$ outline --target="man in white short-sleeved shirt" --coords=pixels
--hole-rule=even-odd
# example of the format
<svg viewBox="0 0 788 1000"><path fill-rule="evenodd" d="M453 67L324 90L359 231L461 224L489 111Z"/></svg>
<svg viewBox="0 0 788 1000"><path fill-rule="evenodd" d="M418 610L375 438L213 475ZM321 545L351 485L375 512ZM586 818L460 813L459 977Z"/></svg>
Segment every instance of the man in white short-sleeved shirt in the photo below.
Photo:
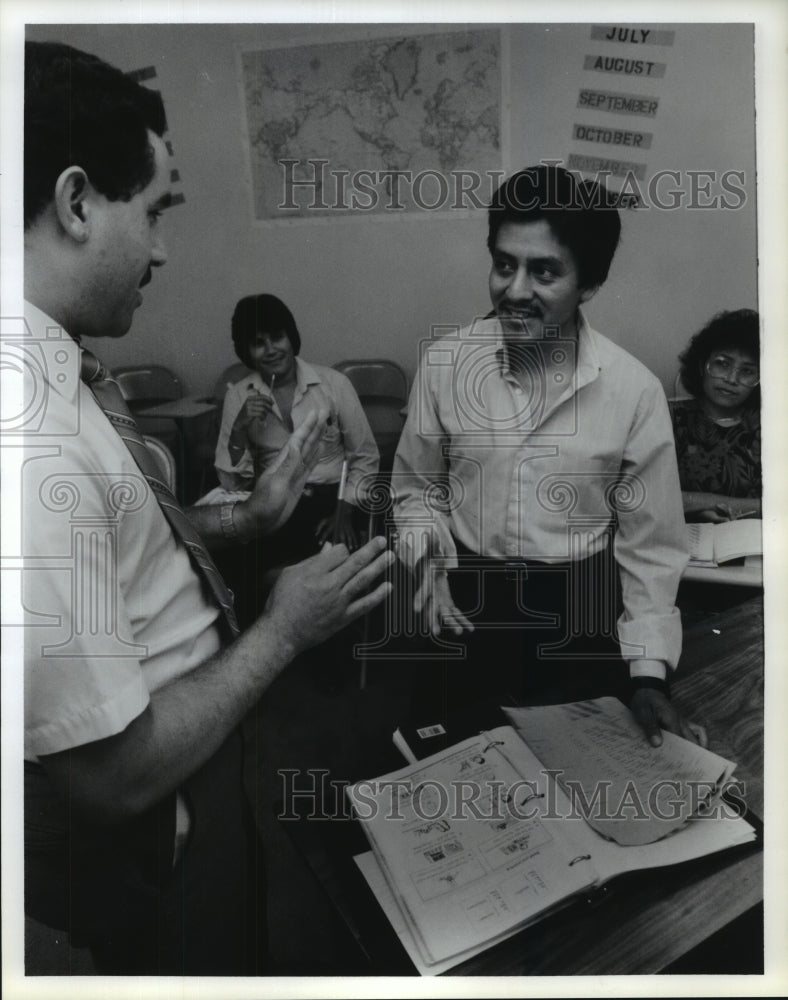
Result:
<svg viewBox="0 0 788 1000"><path fill-rule="evenodd" d="M345 546L334 546L283 572L261 617L240 637L205 548L172 503L166 517L144 455L127 448L116 426L129 436L129 426L101 393L80 380L87 339L125 336L153 271L167 261L158 218L171 201L162 99L95 57L55 43L27 43L25 88L25 282L32 399L44 401L31 419L25 443L22 537L25 634L25 902L28 915L70 933L73 943L90 946L99 972L133 974L252 974L265 967L265 932L256 843L242 791L239 722L296 654L333 634L384 598L389 585L375 582L389 561L380 538L349 556ZM276 529L290 513L307 479L323 419L317 413L301 425L247 501L227 508L197 508L188 514L205 541L216 546Z"/></svg>

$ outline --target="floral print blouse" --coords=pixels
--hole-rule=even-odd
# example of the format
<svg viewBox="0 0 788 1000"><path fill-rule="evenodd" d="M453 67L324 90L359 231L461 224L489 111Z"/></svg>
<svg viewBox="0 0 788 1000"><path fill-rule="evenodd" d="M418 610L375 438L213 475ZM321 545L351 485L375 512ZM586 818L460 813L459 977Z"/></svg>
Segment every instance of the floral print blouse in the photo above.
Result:
<svg viewBox="0 0 788 1000"><path fill-rule="evenodd" d="M674 403L671 407L681 486L683 491L709 492L737 498L759 498L761 494L761 440L760 413L758 409L743 411L740 421L731 426L720 425L706 414L696 399Z"/></svg>

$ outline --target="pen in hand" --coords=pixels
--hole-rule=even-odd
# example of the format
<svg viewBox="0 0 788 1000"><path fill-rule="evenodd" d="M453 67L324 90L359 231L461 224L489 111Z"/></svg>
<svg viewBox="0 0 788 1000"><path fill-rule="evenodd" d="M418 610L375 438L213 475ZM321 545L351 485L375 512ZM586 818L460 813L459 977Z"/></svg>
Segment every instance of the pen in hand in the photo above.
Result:
<svg viewBox="0 0 788 1000"><path fill-rule="evenodd" d="M753 509L737 512L733 510L731 505L727 503L718 503L714 509L729 521L737 520L751 516L758 513L758 509Z"/></svg>

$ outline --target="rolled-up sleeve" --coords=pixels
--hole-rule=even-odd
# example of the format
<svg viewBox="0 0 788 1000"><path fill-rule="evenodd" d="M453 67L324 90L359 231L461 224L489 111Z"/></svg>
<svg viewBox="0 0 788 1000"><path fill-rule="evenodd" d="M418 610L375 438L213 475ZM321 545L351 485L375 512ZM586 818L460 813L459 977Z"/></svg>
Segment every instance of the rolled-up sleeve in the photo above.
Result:
<svg viewBox="0 0 788 1000"><path fill-rule="evenodd" d="M395 508L395 521L399 535L398 556L411 569L424 553L423 540L428 533L432 553L443 558L443 564L448 567L456 565L456 547L451 528L451 513L440 508L441 486L447 482L449 474L448 449L449 437L441 419L438 395L441 387L436 386L434 370L422 363L418 369L410 396L407 417L393 463L392 484Z"/></svg>
<svg viewBox="0 0 788 1000"><path fill-rule="evenodd" d="M680 614L675 604L679 582L688 560L683 511L676 456L667 402L660 385L654 383L645 387L636 411L623 456L622 473L632 477L637 486L630 498L619 503L615 550L622 586L623 611L618 624L622 654L626 660L651 659L664 661L670 669L676 669L681 651L682 631Z"/></svg>
<svg viewBox="0 0 788 1000"><path fill-rule="evenodd" d="M345 500L359 506L364 497L370 481L377 473L379 468L379 453L373 433L358 396L350 380L340 372L333 372L332 381L339 424L342 434L344 454L347 462L347 471L345 489Z"/></svg>

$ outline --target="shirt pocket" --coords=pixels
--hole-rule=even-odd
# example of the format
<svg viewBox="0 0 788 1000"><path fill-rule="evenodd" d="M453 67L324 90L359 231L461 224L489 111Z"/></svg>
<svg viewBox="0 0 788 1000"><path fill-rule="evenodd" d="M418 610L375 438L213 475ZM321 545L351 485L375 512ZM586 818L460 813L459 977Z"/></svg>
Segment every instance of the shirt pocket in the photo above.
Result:
<svg viewBox="0 0 788 1000"><path fill-rule="evenodd" d="M321 453L321 458L325 458L329 456L343 451L343 446L342 433L336 413L332 412L321 437L320 447Z"/></svg>

